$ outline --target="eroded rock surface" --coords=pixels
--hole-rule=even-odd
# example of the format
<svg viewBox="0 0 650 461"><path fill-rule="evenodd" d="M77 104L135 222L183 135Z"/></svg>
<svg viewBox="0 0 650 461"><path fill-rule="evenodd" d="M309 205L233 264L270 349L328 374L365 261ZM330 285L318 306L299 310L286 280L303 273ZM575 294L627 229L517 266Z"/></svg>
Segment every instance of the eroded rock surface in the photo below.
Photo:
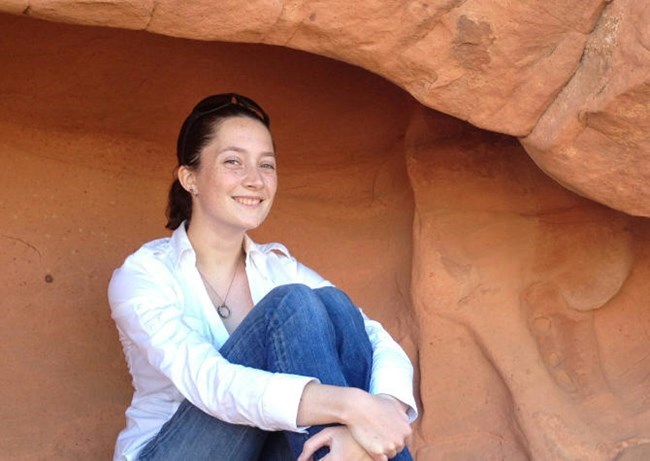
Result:
<svg viewBox="0 0 650 461"><path fill-rule="evenodd" d="M361 66L398 84L427 106L470 122L479 127L524 138L525 147L542 169L566 187L593 200L634 215L650 216L650 50L650 4L633 0L586 0L577 5L567 0L531 2L452 0L429 2L420 0L317 1L222 1L217 5L208 1L183 2L170 0L117 0L93 2L70 0L0 0L0 11L56 21L134 29L187 38L272 44L309 51Z"/></svg>
<svg viewBox="0 0 650 461"><path fill-rule="evenodd" d="M531 134L522 140L525 148L539 166L566 187L606 205L623 210L631 214L648 216L650 197L650 6L647 2L616 1L607 7L589 38L581 63L573 77L543 115Z"/></svg>
<svg viewBox="0 0 650 461"><path fill-rule="evenodd" d="M648 31L641 26L648 9L624 1L544 6L501 8L477 2L355 4L220 2L219 9L194 2L0 2L13 16L1 15L0 72L0 233L3 375L0 391L9 420L3 435L3 459L109 459L132 389L106 303L105 289L112 270L143 241L163 236L164 199L174 161L175 136L185 111L205 94L232 89L253 96L271 112L279 159L280 191L272 216L256 238L286 242L295 255L343 288L404 345L416 365L422 413L412 446L418 461L475 459L540 460L644 460L650 458L650 223L577 196L568 187L586 196L603 175L626 175L599 199L640 197L626 212L642 214L646 162L638 162L648 135L634 128L646 115L643 50L636 47ZM51 20L143 29L196 38L286 44L360 64L397 82L425 103L482 126L520 136L537 163L550 174L562 175L563 188L538 169L514 136L488 132L421 106L392 84L352 66L281 48L191 41L140 32L49 23L18 16L22 13ZM609 150L610 142L626 168L612 169L605 154L585 162L586 148ZM596 56L608 37L616 37L606 60ZM587 68L609 62L588 86ZM616 16L625 19L608 35L601 30ZM414 84L440 71L432 86ZM631 78L617 80L617 66L623 66ZM412 28L400 38L392 34L400 27ZM590 52L578 63L584 45ZM515 10L520 21L507 18Z"/></svg>
<svg viewBox="0 0 650 461"><path fill-rule="evenodd" d="M642 292L650 295L650 289L641 280L649 275L650 228L647 221L619 214L571 194L546 179L523 158L522 148L511 139L480 132L443 117L428 113L415 115L406 138L407 165L416 199L413 294L420 332L419 353L423 384L421 391L426 410L420 431L426 440L419 452L423 460L470 459L600 460L637 459L650 455L650 407L648 379L640 370L650 368L647 329L650 318L645 301L633 301Z"/></svg>

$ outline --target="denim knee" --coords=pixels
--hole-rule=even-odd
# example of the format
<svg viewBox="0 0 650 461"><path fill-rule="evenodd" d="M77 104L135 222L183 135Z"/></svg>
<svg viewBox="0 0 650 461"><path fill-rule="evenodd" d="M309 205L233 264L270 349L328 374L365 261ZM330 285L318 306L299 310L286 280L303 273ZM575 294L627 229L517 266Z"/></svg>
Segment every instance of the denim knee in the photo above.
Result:
<svg viewBox="0 0 650 461"><path fill-rule="evenodd" d="M279 296L286 296L293 293L304 294L311 292L313 289L304 284L296 283L286 284L277 286L270 291L268 295Z"/></svg>
<svg viewBox="0 0 650 461"><path fill-rule="evenodd" d="M302 316L312 324L320 319L324 320L327 314L321 301L313 289L303 284L289 284L276 287L267 295L271 301L266 307L267 311L267 315L271 315L274 319Z"/></svg>
<svg viewBox="0 0 650 461"><path fill-rule="evenodd" d="M360 311L345 292L333 286L331 287L325 287L314 290L315 293L326 308L330 316L341 318L347 318L353 321L359 322L363 322L363 318Z"/></svg>
<svg viewBox="0 0 650 461"><path fill-rule="evenodd" d="M274 310L285 307L284 313L276 312L275 315L294 315L299 314L306 315L312 322L322 318L331 317L341 319L345 318L355 322L364 322L359 310L353 303L346 293L334 286L330 286L313 289L303 284L288 284L276 287L268 295L277 301L270 304ZM285 302L276 302L280 299Z"/></svg>

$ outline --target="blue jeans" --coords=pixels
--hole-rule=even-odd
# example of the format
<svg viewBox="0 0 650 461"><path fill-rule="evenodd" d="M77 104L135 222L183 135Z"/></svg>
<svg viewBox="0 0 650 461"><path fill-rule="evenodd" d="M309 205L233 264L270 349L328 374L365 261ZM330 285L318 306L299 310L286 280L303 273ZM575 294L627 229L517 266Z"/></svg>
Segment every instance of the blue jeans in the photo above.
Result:
<svg viewBox="0 0 650 461"><path fill-rule="evenodd" d="M274 372L283 372L318 378L324 384L368 389L372 365L372 348L365 331L363 318L358 310L343 292L333 287L313 290L303 285L294 284L276 287L252 309L220 350L220 354L233 363ZM301 452L305 441L326 426L311 426L306 434L287 431L281 432L267 432L257 428L223 422L203 412L185 400L174 415L161 429L157 436L144 447L139 456L140 461L188 460L199 461L279 461L296 459ZM413 460L406 448L393 459L400 461ZM315 456L318 460L329 451L323 447Z"/></svg>

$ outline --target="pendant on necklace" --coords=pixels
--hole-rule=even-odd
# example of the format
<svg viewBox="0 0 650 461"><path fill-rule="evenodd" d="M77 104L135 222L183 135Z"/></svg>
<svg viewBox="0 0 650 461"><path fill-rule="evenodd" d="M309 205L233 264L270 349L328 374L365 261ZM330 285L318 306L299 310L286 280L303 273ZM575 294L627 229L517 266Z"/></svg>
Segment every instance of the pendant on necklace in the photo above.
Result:
<svg viewBox="0 0 650 461"><path fill-rule="evenodd" d="M224 303L223 303L216 308L218 314L222 319L226 319L230 317L231 313L231 311L229 307Z"/></svg>

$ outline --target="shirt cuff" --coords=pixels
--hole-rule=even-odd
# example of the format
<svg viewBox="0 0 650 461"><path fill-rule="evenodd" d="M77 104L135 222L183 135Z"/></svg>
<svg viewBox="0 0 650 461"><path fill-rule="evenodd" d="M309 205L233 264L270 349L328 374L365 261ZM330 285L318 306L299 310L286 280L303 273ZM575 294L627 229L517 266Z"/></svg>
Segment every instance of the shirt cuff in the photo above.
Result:
<svg viewBox="0 0 650 461"><path fill-rule="evenodd" d="M305 432L306 427L297 427L297 420L298 409L301 401L303 392L306 385L311 382L320 382L315 378L283 373L282 374L276 373L271 376L262 398L262 414L267 416L266 426L272 430L287 430L295 432Z"/></svg>
<svg viewBox="0 0 650 461"><path fill-rule="evenodd" d="M409 419L409 423L413 423L418 418L418 411L412 389L412 373L410 369L403 372L405 373L397 373L393 372L389 373L376 370L372 377L369 388L369 392L374 395L385 394L392 396L408 406L407 414Z"/></svg>

